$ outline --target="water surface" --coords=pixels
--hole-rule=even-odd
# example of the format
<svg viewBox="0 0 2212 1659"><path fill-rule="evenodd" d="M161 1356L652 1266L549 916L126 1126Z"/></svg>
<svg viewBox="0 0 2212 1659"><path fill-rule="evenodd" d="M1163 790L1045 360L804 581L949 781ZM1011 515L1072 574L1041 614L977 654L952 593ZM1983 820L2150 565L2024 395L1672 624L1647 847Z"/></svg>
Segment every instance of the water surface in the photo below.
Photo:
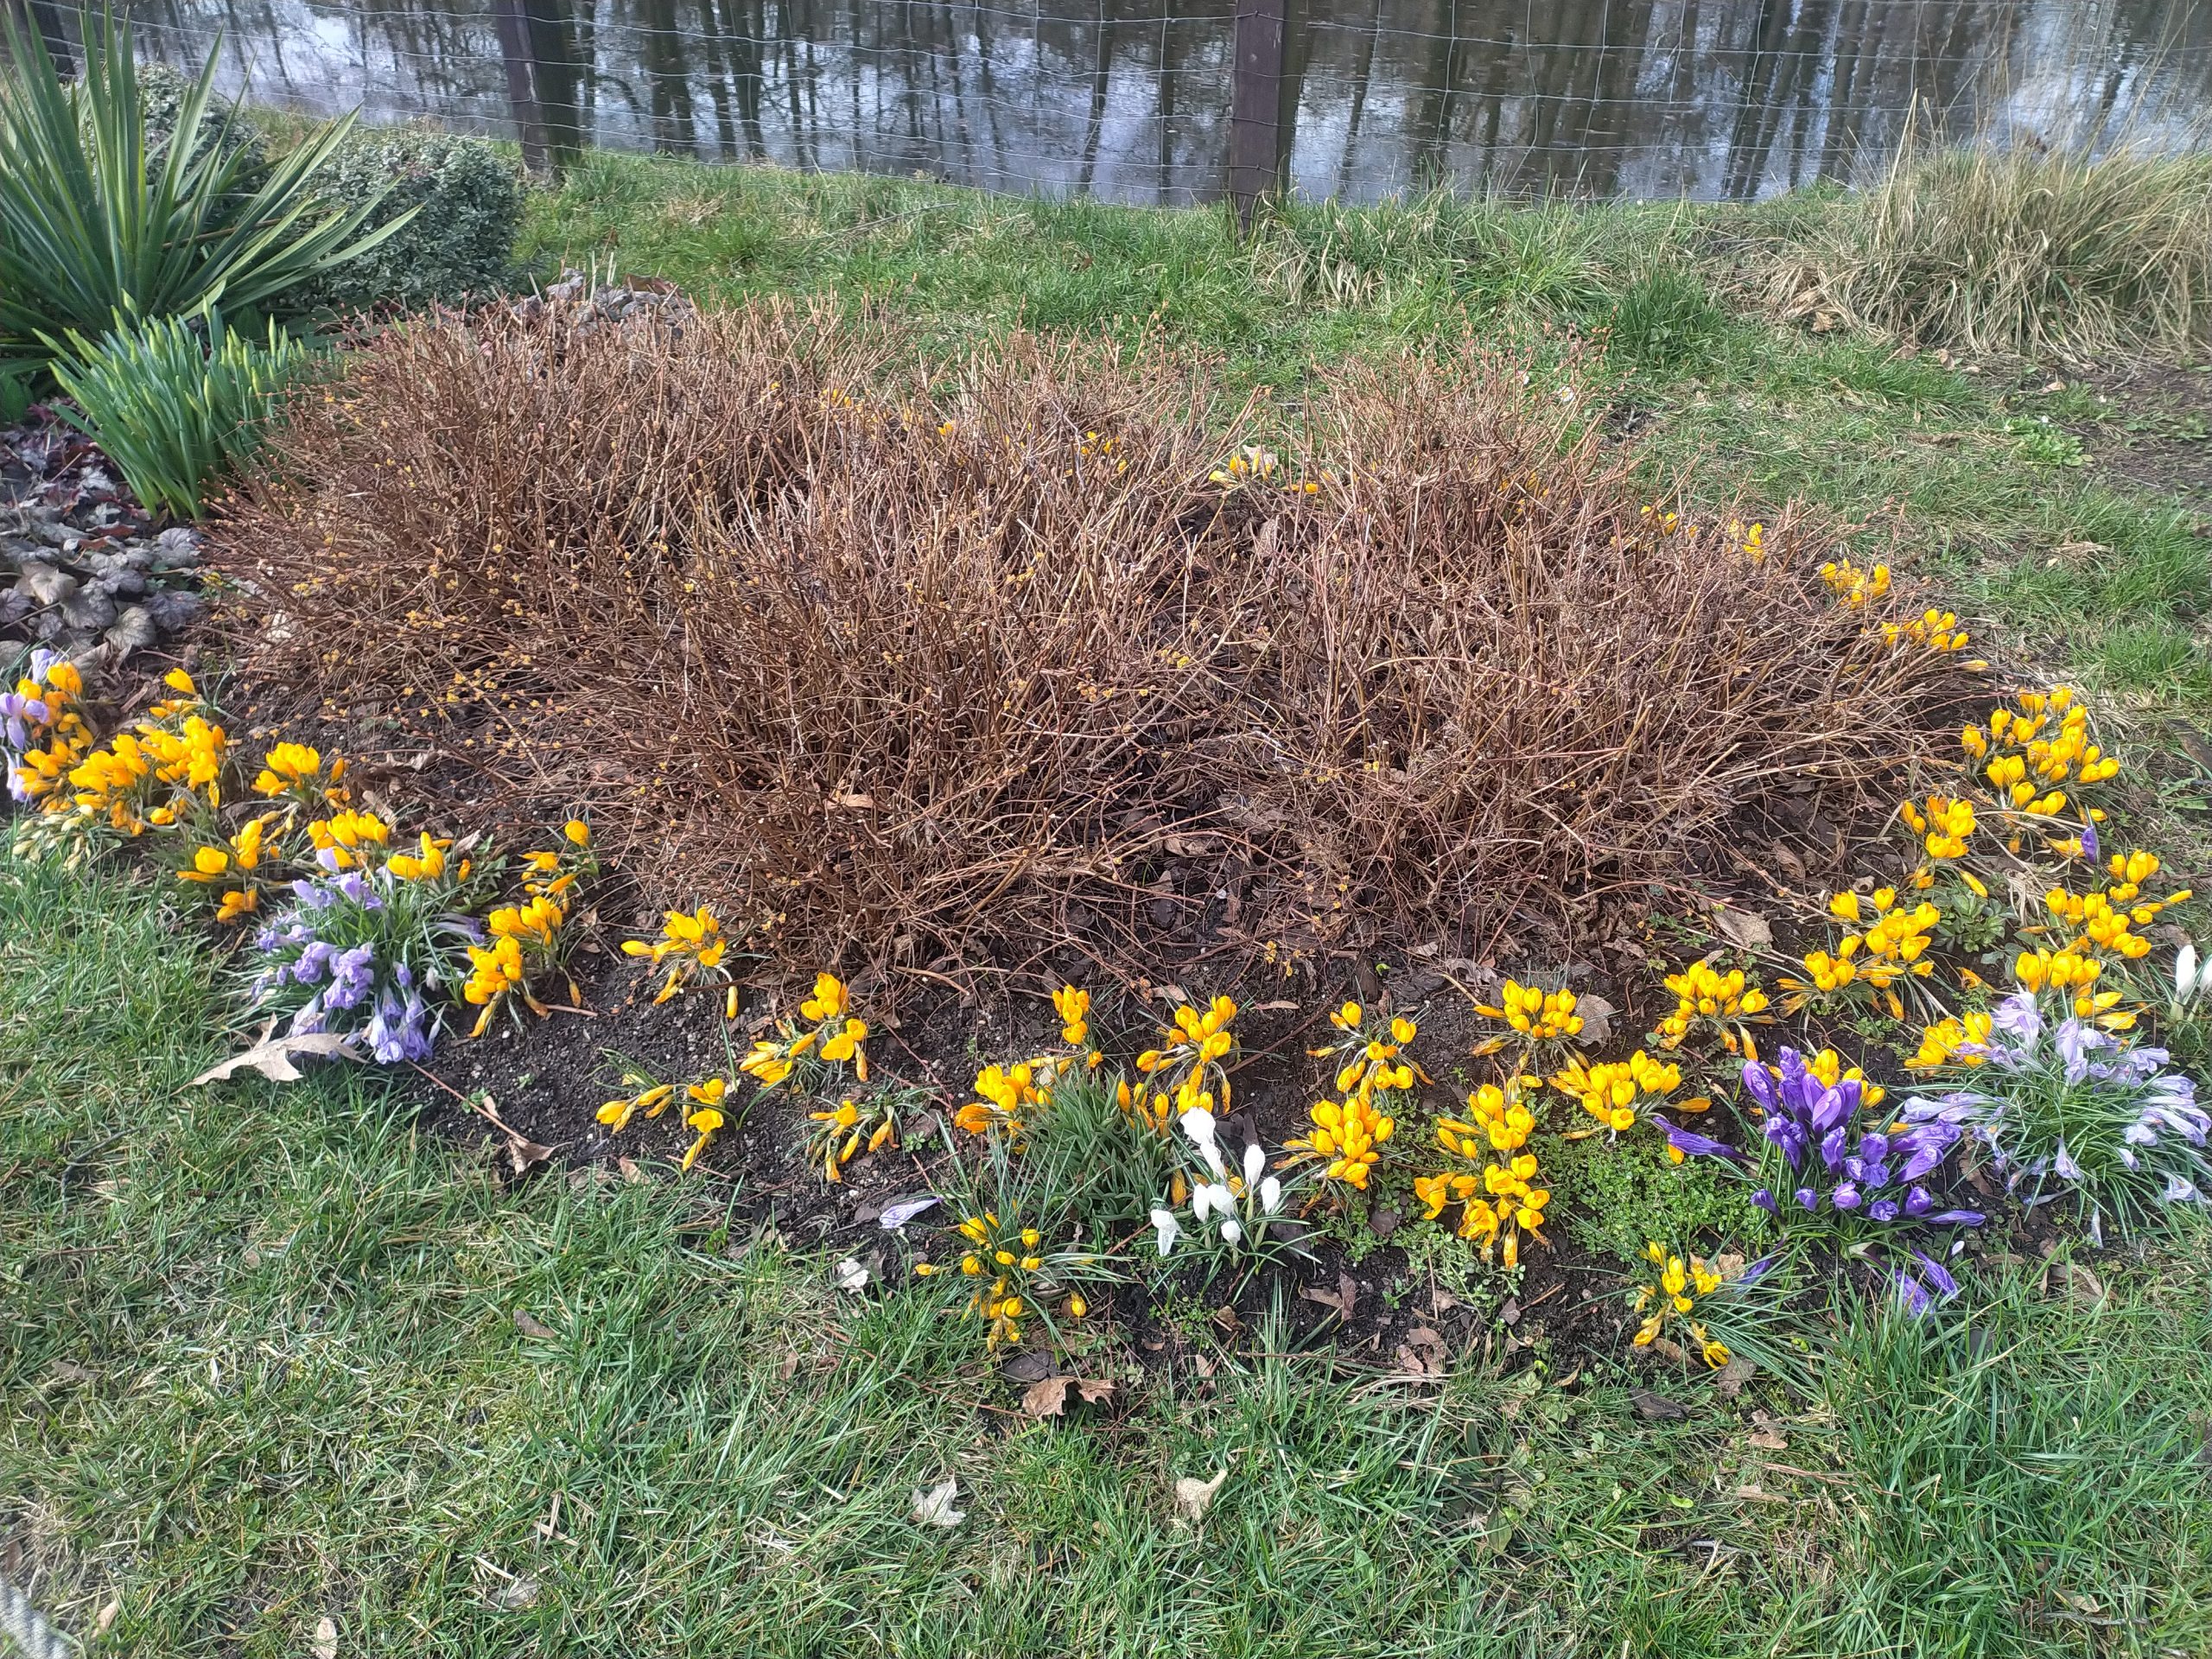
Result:
<svg viewBox="0 0 2212 1659"><path fill-rule="evenodd" d="M226 83L316 113L359 104L374 121L424 117L465 130L517 135L515 91L536 98L544 129L602 144L814 168L913 173L998 189L1081 192L1146 204L1214 199L1226 183L1235 0L130 0L149 46L177 61L203 54L222 30ZM1746 197L1853 172L1920 115L2048 143L2082 130L2183 134L2212 90L2212 0L1290 0L1276 131L1280 169L1304 194L1364 199L1436 181L1518 192L1567 188L1598 195Z"/></svg>

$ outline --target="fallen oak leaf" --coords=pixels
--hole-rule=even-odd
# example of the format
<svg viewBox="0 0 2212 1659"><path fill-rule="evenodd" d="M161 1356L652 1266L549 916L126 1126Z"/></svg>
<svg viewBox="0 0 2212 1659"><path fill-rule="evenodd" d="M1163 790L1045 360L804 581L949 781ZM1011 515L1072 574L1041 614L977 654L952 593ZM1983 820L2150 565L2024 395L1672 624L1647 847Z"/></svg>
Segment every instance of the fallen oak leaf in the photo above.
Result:
<svg viewBox="0 0 2212 1659"><path fill-rule="evenodd" d="M1025 1414L1039 1419L1064 1416L1071 1388L1084 1404L1098 1404L1112 1397L1116 1385L1109 1379L1058 1376L1043 1378L1028 1385L1022 1395L1021 1408Z"/></svg>
<svg viewBox="0 0 2212 1659"><path fill-rule="evenodd" d="M273 1035L275 1022L269 1021L252 1046L192 1078L190 1087L228 1079L241 1070L253 1070L274 1082L300 1081L305 1075L293 1062L295 1058L359 1058L348 1034L331 1033L299 1033L278 1037Z"/></svg>
<svg viewBox="0 0 2212 1659"><path fill-rule="evenodd" d="M958 1526L965 1518L965 1512L953 1508L953 1501L957 1492L957 1478L948 1478L925 1492L918 1489L913 1494L912 1517L918 1523L948 1529Z"/></svg>
<svg viewBox="0 0 2212 1659"><path fill-rule="evenodd" d="M1578 998L1574 1011L1584 1021L1578 1040L1586 1046L1600 1047L1611 1040L1612 1031L1612 1017L1618 1010L1607 998L1593 994L1585 994Z"/></svg>
<svg viewBox="0 0 2212 1659"><path fill-rule="evenodd" d="M1021 1409L1026 1415L1039 1419L1064 1415L1067 1389L1074 1379L1065 1376L1046 1377L1030 1384L1021 1396Z"/></svg>
<svg viewBox="0 0 2212 1659"><path fill-rule="evenodd" d="M1316 1287L1300 1287L1298 1293L1300 1297L1332 1310L1346 1324L1351 1320L1357 1303L1357 1286L1349 1274L1339 1273L1336 1291Z"/></svg>
<svg viewBox="0 0 2212 1659"><path fill-rule="evenodd" d="M1713 920L1719 932L1732 944L1747 950L1763 950L1773 944L1772 929L1765 918L1757 912L1724 904L1714 906Z"/></svg>
<svg viewBox="0 0 2212 1659"><path fill-rule="evenodd" d="M521 1175L535 1164L550 1160L553 1148L526 1137L499 1117L493 1097L486 1091L480 1098L466 1103L505 1137L506 1152L512 1162L513 1174Z"/></svg>
<svg viewBox="0 0 2212 1659"><path fill-rule="evenodd" d="M1741 1356L1732 1356L1713 1377L1713 1385L1716 1392L1722 1399L1735 1399L1757 1370L1753 1363Z"/></svg>
<svg viewBox="0 0 2212 1659"><path fill-rule="evenodd" d="M1195 1523L1203 1521L1226 1477L1227 1471L1224 1466L1209 1480L1203 1481L1192 1478L1179 1478L1174 1484L1174 1499L1179 1517Z"/></svg>

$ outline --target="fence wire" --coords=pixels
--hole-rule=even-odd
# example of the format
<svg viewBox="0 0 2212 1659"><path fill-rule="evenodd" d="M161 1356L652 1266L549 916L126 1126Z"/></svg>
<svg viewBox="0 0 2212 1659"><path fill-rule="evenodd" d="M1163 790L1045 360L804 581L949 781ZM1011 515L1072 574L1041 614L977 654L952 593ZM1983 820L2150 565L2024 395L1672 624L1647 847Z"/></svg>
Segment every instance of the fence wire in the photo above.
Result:
<svg viewBox="0 0 2212 1659"><path fill-rule="evenodd" d="M467 130L795 166L911 173L995 188L1177 205L1217 197L1225 181L1236 64L1236 0L1200 0L1171 11L1156 0L1036 0L1028 5L914 0L133 0L129 8L148 48L184 67L217 43L226 88L321 114L359 104L370 120L427 119ZM2059 140L2185 142L2212 82L2212 0L1277 0L1287 12L1281 60L1269 65L1278 175L1304 194L1363 199L1440 181L1471 188L1654 197L1747 197L1851 173L1920 119Z"/></svg>

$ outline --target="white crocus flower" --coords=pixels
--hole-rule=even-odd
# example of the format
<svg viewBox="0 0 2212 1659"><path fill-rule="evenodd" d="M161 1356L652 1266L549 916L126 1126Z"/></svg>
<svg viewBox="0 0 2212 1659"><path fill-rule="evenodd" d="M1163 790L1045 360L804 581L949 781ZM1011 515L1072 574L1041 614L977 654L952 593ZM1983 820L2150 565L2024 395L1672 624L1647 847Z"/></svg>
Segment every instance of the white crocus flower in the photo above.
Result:
<svg viewBox="0 0 2212 1659"><path fill-rule="evenodd" d="M1180 1225L1174 1215L1165 1208L1154 1207L1149 1211L1149 1219L1158 1233L1159 1254L1163 1257L1169 1254L1180 1233Z"/></svg>
<svg viewBox="0 0 2212 1659"><path fill-rule="evenodd" d="M1260 1184L1260 1196L1263 1211L1272 1215L1280 1208L1282 1199L1282 1185L1277 1178L1268 1175Z"/></svg>
<svg viewBox="0 0 2212 1659"><path fill-rule="evenodd" d="M1247 1144L1243 1159L1243 1179L1249 1187L1259 1179L1263 1171L1265 1160L1261 1147L1255 1142Z"/></svg>
<svg viewBox="0 0 2212 1659"><path fill-rule="evenodd" d="M1217 1211L1225 1217L1233 1215L1236 1206L1234 1195L1225 1185L1216 1183L1201 1183L1194 1188L1192 1203L1194 1216L1202 1222L1210 1211Z"/></svg>
<svg viewBox="0 0 2212 1659"><path fill-rule="evenodd" d="M2198 956L2193 943L2184 942L2177 953L2174 969L2174 981L2177 1000L2186 1002L2191 1000L2197 988L2197 971Z"/></svg>
<svg viewBox="0 0 2212 1659"><path fill-rule="evenodd" d="M1217 1142L1217 1123L1212 1111L1202 1107L1193 1107L1185 1111L1179 1119L1179 1125L1199 1152L1218 1181L1226 1179L1226 1169Z"/></svg>
<svg viewBox="0 0 2212 1659"><path fill-rule="evenodd" d="M1235 1218L1224 1220L1221 1225L1221 1236L1225 1242L1231 1245L1239 1243L1243 1236L1242 1227Z"/></svg>

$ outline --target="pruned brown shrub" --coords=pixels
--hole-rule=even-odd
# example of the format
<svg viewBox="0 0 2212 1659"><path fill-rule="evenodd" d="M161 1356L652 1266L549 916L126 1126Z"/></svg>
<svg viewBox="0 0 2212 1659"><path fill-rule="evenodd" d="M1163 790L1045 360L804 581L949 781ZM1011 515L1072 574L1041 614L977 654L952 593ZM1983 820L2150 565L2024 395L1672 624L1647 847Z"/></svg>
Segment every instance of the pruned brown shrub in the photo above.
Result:
<svg viewBox="0 0 2212 1659"><path fill-rule="evenodd" d="M1210 410L1201 376L1151 359L1121 369L1027 340L950 372L906 357L895 334L825 314L769 308L676 324L650 318L579 336L555 320L422 323L389 335L298 410L224 534L224 564L257 592L234 634L249 671L439 728L497 756L493 772L533 798L594 808L604 833L670 900L711 898L825 960L849 946L906 968L1033 954L1067 936L1072 900L1094 917L1313 949L1394 930L1477 944L1514 913L1562 918L1579 898L1625 877L1645 878L1783 787L1859 788L1915 746L1913 705L1941 687L1941 664L1890 647L1822 590L1811 535L1785 530L1753 561L1719 529L1669 531L1596 436L1569 436L1570 406L1528 391L1519 364L1408 362L1347 372L1313 399L1303 458L1254 483L1210 480L1251 414Z"/></svg>

